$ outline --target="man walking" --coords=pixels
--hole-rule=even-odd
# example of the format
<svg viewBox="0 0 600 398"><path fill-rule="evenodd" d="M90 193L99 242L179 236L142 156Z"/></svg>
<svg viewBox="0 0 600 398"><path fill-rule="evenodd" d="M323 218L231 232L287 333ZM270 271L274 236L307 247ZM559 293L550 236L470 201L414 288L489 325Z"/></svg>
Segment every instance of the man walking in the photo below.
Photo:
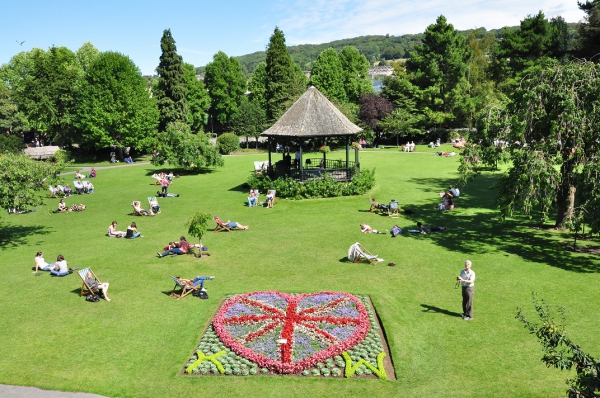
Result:
<svg viewBox="0 0 600 398"><path fill-rule="evenodd" d="M472 262L468 259L465 263L465 269L461 270L460 274L456 279L462 284L462 301L463 315L462 313L463 320L473 320L473 309L472 311L474 289L475 273L471 268Z"/></svg>

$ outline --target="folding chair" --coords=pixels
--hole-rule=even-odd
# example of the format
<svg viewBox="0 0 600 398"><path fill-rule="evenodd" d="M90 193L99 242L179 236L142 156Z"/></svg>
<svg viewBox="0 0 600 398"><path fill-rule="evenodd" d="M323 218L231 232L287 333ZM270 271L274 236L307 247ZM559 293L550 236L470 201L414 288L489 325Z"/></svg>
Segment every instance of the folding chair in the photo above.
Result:
<svg viewBox="0 0 600 398"><path fill-rule="evenodd" d="M182 298L195 291L200 291L204 290L204 283L206 280L210 280L214 279L214 276L198 276L192 280L183 279L178 277L171 276L170 276L175 283L175 285L170 295L178 300ZM181 289L178 293L175 291Z"/></svg>
<svg viewBox="0 0 600 398"><path fill-rule="evenodd" d="M399 210L400 210L398 201L392 200L390 203L388 210L388 216L394 218L399 218Z"/></svg>
<svg viewBox="0 0 600 398"><path fill-rule="evenodd" d="M78 273L83 282L82 287L80 292L80 296L95 293L99 290L97 289L93 289L87 284L86 280L88 272L89 272L99 286L101 283L100 281L91 269L90 267L86 267L86 268L79 270Z"/></svg>
<svg viewBox="0 0 600 398"><path fill-rule="evenodd" d="M59 198L59 195L58 190L50 186L48 187L50 192L49 198Z"/></svg>
<svg viewBox="0 0 600 398"><path fill-rule="evenodd" d="M354 243L356 244L351 245L348 251L348 259L354 263L357 263L361 261L365 260L373 265L379 262L378 255L374 255L372 254L358 242Z"/></svg>
<svg viewBox="0 0 600 398"><path fill-rule="evenodd" d="M267 193L267 195L272 195L273 199L272 200L272 205L276 204L278 200L277 201L276 190L268 190Z"/></svg>
<svg viewBox="0 0 600 398"><path fill-rule="evenodd" d="M232 228L231 228L226 224L219 220L220 221L215 220L216 224L216 228L215 226L214 232L220 232L225 231L227 232L232 231Z"/></svg>
<svg viewBox="0 0 600 398"><path fill-rule="evenodd" d="M78 194L83 194L84 192L84 185L82 181L80 180L76 180L72 182L77 193Z"/></svg>
<svg viewBox="0 0 600 398"><path fill-rule="evenodd" d="M156 201L156 196L152 197L147 197L149 205L149 208L153 213L158 214L160 213L160 205L158 205L159 209L158 207L158 211L154 211L152 203L153 199L158 204L157 199Z"/></svg>

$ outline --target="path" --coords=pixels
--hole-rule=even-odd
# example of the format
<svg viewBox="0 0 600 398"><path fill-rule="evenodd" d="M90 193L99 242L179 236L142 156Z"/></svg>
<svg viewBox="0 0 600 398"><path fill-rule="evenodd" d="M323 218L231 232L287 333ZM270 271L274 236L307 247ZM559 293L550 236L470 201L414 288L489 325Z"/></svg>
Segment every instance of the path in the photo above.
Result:
<svg viewBox="0 0 600 398"><path fill-rule="evenodd" d="M5 398L106 398L106 397L94 394L66 392L59 391L43 390L36 387L29 387L6 385L0 384L0 397Z"/></svg>

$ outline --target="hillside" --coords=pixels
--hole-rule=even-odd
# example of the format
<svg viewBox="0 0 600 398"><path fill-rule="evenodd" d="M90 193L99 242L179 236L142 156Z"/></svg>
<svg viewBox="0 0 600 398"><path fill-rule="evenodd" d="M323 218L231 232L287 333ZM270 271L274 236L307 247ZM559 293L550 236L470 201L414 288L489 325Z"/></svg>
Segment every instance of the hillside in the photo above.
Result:
<svg viewBox="0 0 600 398"><path fill-rule="evenodd" d="M423 33L398 36L388 35L374 35L338 40L332 42L320 44L307 44L287 47L293 59L304 70L310 70L314 61L322 51L330 47L339 51L346 46L354 46L373 64L378 61L408 58L415 45L420 43ZM265 61L266 51L261 51L236 57L240 62L243 72L247 75L251 74L259 63ZM487 34L502 38L502 29L487 30L482 28L459 31L462 35L469 36L474 30L477 37L482 37ZM568 23L570 35L574 36L577 29L578 23ZM196 68L199 75L204 72L204 66ZM520 28L517 26L507 28L512 30Z"/></svg>

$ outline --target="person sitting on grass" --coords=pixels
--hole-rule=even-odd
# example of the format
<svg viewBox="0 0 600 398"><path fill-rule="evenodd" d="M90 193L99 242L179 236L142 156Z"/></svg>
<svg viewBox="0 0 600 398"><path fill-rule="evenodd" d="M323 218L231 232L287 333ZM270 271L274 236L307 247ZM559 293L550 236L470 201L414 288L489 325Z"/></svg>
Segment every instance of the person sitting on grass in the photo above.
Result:
<svg viewBox="0 0 600 398"><path fill-rule="evenodd" d="M108 228L107 235L110 237L122 238L125 234L125 232L116 230L117 223L116 221L112 221L111 226L110 224Z"/></svg>
<svg viewBox="0 0 600 398"><path fill-rule="evenodd" d="M103 283L99 283L94 277L91 272L88 271L86 275L85 281L88 287L94 291L100 290L106 301L109 302L112 300L107 296L107 291L109 287L109 283L105 282Z"/></svg>
<svg viewBox="0 0 600 398"><path fill-rule="evenodd" d="M164 251L163 253L157 252L157 256L160 258L170 254L174 257L174 256L186 254L192 246L189 244L184 236L180 236L180 241L177 247L173 247Z"/></svg>
<svg viewBox="0 0 600 398"><path fill-rule="evenodd" d="M380 204L374 199L376 198L370 198L371 203L371 207L369 211L370 212L374 212L378 210L385 211L389 210L388 209L388 206L384 204Z"/></svg>
<svg viewBox="0 0 600 398"><path fill-rule="evenodd" d="M141 234L141 232L138 232L136 223L134 222L132 222L130 226L128 226L125 236L125 238L130 239L138 238L139 237L143 237Z"/></svg>
<svg viewBox="0 0 600 398"><path fill-rule="evenodd" d="M58 205L58 207L56 211L55 209L55 213L63 213L68 211L68 209L66 203L65 204L64 199L61 199Z"/></svg>
<svg viewBox="0 0 600 398"><path fill-rule="evenodd" d="M86 178L85 177L85 175L81 174L79 170L78 169L75 173L75 178L80 179Z"/></svg>
<svg viewBox="0 0 600 398"><path fill-rule="evenodd" d="M131 156L126 157L124 160L126 163L134 163L134 161Z"/></svg>
<svg viewBox="0 0 600 398"><path fill-rule="evenodd" d="M38 251L35 258L35 269L34 273L38 273L38 270L47 271L52 271L57 263L52 263L50 264L46 263L44 259L42 251Z"/></svg>
<svg viewBox="0 0 600 398"><path fill-rule="evenodd" d="M228 220L227 222L224 222L220 220L218 216L214 216L213 219L219 224L225 225L230 228L234 229L238 229L245 230L249 229L249 226L246 226L242 225L237 222Z"/></svg>
<svg viewBox="0 0 600 398"><path fill-rule="evenodd" d="M59 277L65 276L70 274L67 262L62 254L59 254L52 270L50 270L52 276L61 276Z"/></svg>
<svg viewBox="0 0 600 398"><path fill-rule="evenodd" d="M376 230L377 229L372 229L369 225L362 223L360 225L362 234L363 233L373 233L380 234L378 233L385 234L385 232Z"/></svg>
<svg viewBox="0 0 600 398"><path fill-rule="evenodd" d="M97 174L94 168L92 168L90 174L89 173L88 178L95 178Z"/></svg>

